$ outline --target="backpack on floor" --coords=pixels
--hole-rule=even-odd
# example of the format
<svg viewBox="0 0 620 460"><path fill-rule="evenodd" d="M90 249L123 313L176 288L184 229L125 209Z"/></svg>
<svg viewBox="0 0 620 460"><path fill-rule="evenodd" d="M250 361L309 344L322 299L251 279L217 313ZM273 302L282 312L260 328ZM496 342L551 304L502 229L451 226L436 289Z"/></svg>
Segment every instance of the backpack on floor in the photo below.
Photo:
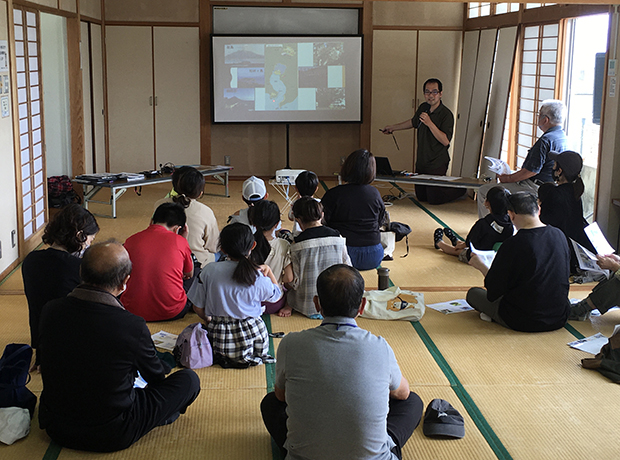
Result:
<svg viewBox="0 0 620 460"><path fill-rule="evenodd" d="M181 366L192 369L197 369L213 365L213 353L211 345L208 339L207 332L201 323L194 323L185 328L178 337L174 348L173 353L177 361Z"/></svg>
<svg viewBox="0 0 620 460"><path fill-rule="evenodd" d="M0 407L18 407L28 409L31 419L37 402L37 397L26 386L30 380L30 376L29 371L33 353L32 349L28 344L13 344L7 345L0 360Z"/></svg>
<svg viewBox="0 0 620 460"><path fill-rule="evenodd" d="M49 206L53 208L60 208L73 203L81 204L81 199L74 190L71 180L66 174L61 176L52 176L47 178L48 188L48 198Z"/></svg>

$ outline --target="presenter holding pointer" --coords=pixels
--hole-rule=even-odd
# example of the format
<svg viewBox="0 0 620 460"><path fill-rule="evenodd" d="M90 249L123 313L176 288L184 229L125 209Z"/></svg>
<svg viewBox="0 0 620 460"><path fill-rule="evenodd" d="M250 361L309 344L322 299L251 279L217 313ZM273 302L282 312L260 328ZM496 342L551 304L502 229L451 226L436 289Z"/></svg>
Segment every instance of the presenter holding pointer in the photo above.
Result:
<svg viewBox="0 0 620 460"><path fill-rule="evenodd" d="M425 82L423 88L426 101L419 106L413 118L394 125L388 125L381 131L385 134L390 134L395 131L413 128L417 129L417 151L415 169L416 173L442 176L446 175L450 159L448 150L453 133L454 123L454 115L441 101L443 85L439 79L431 78ZM432 204L441 204L451 201L465 194L465 189L416 185L415 192L418 200Z"/></svg>

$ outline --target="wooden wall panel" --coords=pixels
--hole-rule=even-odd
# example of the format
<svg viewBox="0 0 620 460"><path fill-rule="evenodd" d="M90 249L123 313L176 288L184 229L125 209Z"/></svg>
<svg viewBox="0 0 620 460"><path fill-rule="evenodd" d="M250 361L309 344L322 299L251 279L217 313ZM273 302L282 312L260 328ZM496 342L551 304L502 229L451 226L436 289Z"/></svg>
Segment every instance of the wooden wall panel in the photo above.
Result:
<svg viewBox="0 0 620 460"><path fill-rule="evenodd" d="M106 26L109 127L109 148L110 170L114 172L139 171L155 167L154 152L153 110L152 104L153 90L151 27Z"/></svg>
<svg viewBox="0 0 620 460"><path fill-rule="evenodd" d="M155 110L156 156L156 165L172 162L176 164L200 164L200 100L197 96L199 92L199 33L197 27L154 27L154 61L156 106Z"/></svg>
<svg viewBox="0 0 620 460"><path fill-rule="evenodd" d="M101 20L101 0L79 0L80 8L80 14L87 17Z"/></svg>
<svg viewBox="0 0 620 460"><path fill-rule="evenodd" d="M151 22L193 22L198 23L199 19L199 0L105 0L105 21L128 21Z"/></svg>
<svg viewBox="0 0 620 460"><path fill-rule="evenodd" d="M431 27L455 28L462 29L464 18L464 8L462 3L420 2L394 1L373 1L374 14L374 26L381 26Z"/></svg>
<svg viewBox="0 0 620 460"><path fill-rule="evenodd" d="M391 135L384 135L378 130L387 125L401 122L412 117L415 112L417 55L417 31L375 30L373 40L372 106L371 127L371 152L377 156L384 156L389 157L392 168L399 170L405 170L413 171L414 143L415 130L399 131L395 133L400 150L396 146Z"/></svg>
<svg viewBox="0 0 620 460"><path fill-rule="evenodd" d="M77 0L59 0L59 9L70 12L77 13Z"/></svg>
<svg viewBox="0 0 620 460"><path fill-rule="evenodd" d="M31 4L32 3L52 8L57 8L58 0L29 0Z"/></svg>

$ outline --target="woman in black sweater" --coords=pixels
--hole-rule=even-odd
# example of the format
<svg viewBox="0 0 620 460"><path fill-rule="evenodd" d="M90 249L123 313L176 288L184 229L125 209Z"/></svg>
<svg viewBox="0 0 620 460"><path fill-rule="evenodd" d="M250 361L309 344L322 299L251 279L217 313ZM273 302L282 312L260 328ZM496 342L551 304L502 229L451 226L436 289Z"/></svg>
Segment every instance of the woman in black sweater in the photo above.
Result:
<svg viewBox="0 0 620 460"><path fill-rule="evenodd" d="M376 177L376 164L374 156L368 150L360 149L350 154L345 161L341 170L341 176L345 183L327 191L321 201L324 208L326 225L339 231L347 240L347 249L354 267L360 270L368 270L376 268L384 257L379 228L385 219L385 207L380 194L376 188L370 185Z"/></svg>

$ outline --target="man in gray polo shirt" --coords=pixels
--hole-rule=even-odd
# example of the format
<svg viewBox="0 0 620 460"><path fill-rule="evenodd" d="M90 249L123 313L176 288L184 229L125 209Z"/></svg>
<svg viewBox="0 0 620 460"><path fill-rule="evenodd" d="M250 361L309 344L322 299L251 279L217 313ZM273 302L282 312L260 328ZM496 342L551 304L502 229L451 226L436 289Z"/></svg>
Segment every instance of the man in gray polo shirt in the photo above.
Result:
<svg viewBox="0 0 620 460"><path fill-rule="evenodd" d="M317 281L318 296L314 296L314 303L324 319L321 325L312 329L288 334L279 345L277 356L275 391L266 395L261 404L261 410L266 427L283 453L288 452L287 459L314 459L318 460L339 459L401 459L401 449L419 423L423 413L423 403L415 393L410 392L408 382L402 375L392 350L384 339L358 327L354 318L363 312L366 302L363 297L364 280L356 269L346 265L334 265L321 273Z"/></svg>

